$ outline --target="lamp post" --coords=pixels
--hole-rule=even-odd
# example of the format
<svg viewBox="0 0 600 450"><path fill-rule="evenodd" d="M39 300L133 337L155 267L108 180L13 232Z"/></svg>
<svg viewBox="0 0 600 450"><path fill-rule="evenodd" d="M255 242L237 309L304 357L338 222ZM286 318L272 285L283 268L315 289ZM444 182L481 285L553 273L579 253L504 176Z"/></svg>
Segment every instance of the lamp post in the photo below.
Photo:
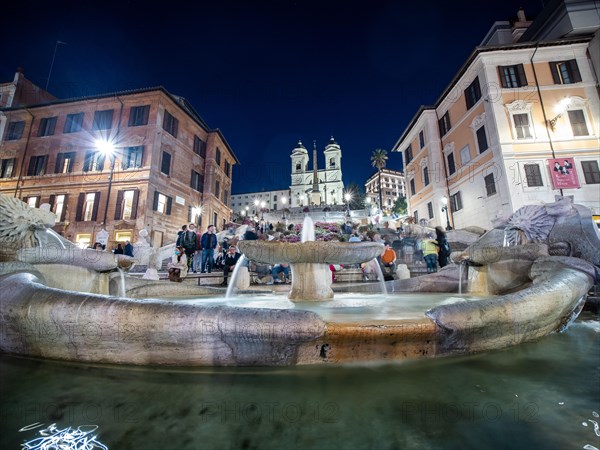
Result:
<svg viewBox="0 0 600 450"><path fill-rule="evenodd" d="M443 205L441 209L442 212L445 212L447 221L446 230L452 230L452 228L450 224L448 210L448 200L445 196L443 197L442 197L441 201Z"/></svg>
<svg viewBox="0 0 600 450"><path fill-rule="evenodd" d="M344 198L346 202L346 214L349 218L350 216L350 212L349 203L352 197L350 193L349 194L348 192L344 194Z"/></svg>
<svg viewBox="0 0 600 450"><path fill-rule="evenodd" d="M282 219L284 222L288 220L287 219L286 216L285 211L287 200L287 199L284 195L281 199L281 202L283 206L283 214Z"/></svg>
<svg viewBox="0 0 600 450"><path fill-rule="evenodd" d="M301 207L305 205L302 204L304 203L305 196L303 193L300 197Z"/></svg>
<svg viewBox="0 0 600 450"><path fill-rule="evenodd" d="M367 205L368 217L372 216L371 215L371 199L370 197L366 197L366 201L365 199Z"/></svg>
<svg viewBox="0 0 600 450"><path fill-rule="evenodd" d="M111 193L112 183L115 165L116 160L115 149L112 143L107 140L102 139L98 139L95 144L97 149L102 152L103 152L105 156L108 156L111 162L110 171L108 181L109 181L106 201L102 224L105 230L106 226L107 215L110 197Z"/></svg>

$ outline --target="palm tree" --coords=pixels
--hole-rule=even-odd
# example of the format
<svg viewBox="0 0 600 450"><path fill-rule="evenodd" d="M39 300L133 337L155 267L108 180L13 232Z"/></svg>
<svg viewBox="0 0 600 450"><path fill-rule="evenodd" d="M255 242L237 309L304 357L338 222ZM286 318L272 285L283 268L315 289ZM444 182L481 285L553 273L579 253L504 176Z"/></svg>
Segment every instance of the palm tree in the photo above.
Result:
<svg viewBox="0 0 600 450"><path fill-rule="evenodd" d="M377 149L372 152L371 160L372 166L378 168L378 178L379 200L379 209L383 210L382 197L381 177L381 173L382 169L386 166L386 162L388 158L386 150L381 149Z"/></svg>

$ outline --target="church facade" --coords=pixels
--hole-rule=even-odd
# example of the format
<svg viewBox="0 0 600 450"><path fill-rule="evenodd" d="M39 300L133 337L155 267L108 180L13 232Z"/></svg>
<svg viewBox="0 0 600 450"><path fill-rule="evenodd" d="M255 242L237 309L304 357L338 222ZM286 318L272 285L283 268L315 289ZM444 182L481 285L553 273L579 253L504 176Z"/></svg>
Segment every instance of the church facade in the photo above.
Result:
<svg viewBox="0 0 600 450"><path fill-rule="evenodd" d="M309 170L309 153L300 140L291 153L291 171L290 202L292 207L331 205L344 205L344 185L342 179L341 160L342 156L340 146L332 137L324 149L325 167L319 169L318 164L316 144L313 149L312 168Z"/></svg>

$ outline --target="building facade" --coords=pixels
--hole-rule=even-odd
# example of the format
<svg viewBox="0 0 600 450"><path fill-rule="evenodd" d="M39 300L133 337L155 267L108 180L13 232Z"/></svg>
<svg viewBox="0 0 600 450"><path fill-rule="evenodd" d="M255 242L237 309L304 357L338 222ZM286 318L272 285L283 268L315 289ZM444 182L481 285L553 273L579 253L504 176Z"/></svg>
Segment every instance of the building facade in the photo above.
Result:
<svg viewBox="0 0 600 450"><path fill-rule="evenodd" d="M403 152L409 211L419 221L432 225L460 227L475 225L488 229L524 205L552 202L556 195L573 196L575 202L587 206L596 214L600 213L600 194L599 101L596 78L589 49L599 37L588 34L594 27L586 26L580 35L575 18L571 21L571 31L551 40L521 42L518 38L527 40L529 27L539 31L545 25L527 21L521 10L515 24L496 23L480 47L476 48L435 104L421 107L394 146L393 151ZM596 22L595 31L600 27L597 15L590 14L586 18ZM547 11L540 14L540 20L549 20ZM571 2L561 2L567 14ZM569 173L560 173L558 167L569 167Z"/></svg>
<svg viewBox="0 0 600 450"><path fill-rule="evenodd" d="M391 210L393 207L397 199L401 196L406 197L406 187L404 174L405 173L386 168L381 169L381 189L383 210ZM379 204L379 173L375 172L365 183L365 192L369 202L373 204Z"/></svg>
<svg viewBox="0 0 600 450"><path fill-rule="evenodd" d="M235 217L247 217L251 218L260 217L261 212L272 212L282 210L289 207L290 193L288 189L279 190L258 192L238 194L231 195L231 208Z"/></svg>
<svg viewBox="0 0 600 450"><path fill-rule="evenodd" d="M184 223L195 222L201 229L213 223L220 228L231 219L230 201L232 166L239 162L219 129L210 129L186 100L158 87L82 98L61 100L0 108L0 192L23 200L36 207L46 203L58 218L54 230L82 247L92 244L107 234L106 243L109 248L126 239L135 242L141 229L147 230L153 246L161 246L175 241L177 232Z"/></svg>
<svg viewBox="0 0 600 450"><path fill-rule="evenodd" d="M307 150L300 140L294 149L291 155L291 183L290 187L291 207L298 207L316 205L344 205L344 188L341 165L342 151L338 143L332 137L324 150L325 166L322 170L318 168L316 144L313 150L313 167L309 171L309 155Z"/></svg>

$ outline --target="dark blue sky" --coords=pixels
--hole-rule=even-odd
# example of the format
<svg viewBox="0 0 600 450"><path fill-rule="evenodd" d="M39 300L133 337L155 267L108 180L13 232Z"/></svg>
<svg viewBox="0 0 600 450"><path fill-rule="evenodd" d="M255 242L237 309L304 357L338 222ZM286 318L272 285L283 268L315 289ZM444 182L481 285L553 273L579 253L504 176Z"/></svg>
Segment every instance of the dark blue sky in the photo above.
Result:
<svg viewBox="0 0 600 450"><path fill-rule="evenodd" d="M229 1L191 2L171 1L155 7L150 1L13 2L3 6L3 25L0 29L0 81L11 81L17 66L24 66L26 77L44 88L57 39L69 43L58 48L48 90L62 98L162 85L172 93L186 97L212 128L220 128L243 165L234 169L233 193L286 188L290 183L290 152L300 138L310 148L316 139L320 159L324 146L332 134L342 147L343 182L362 184L373 172L369 154L378 148L390 150L420 105L433 103L495 21L514 18L520 5L529 17L539 14L543 6L541 0L380 1L369 2L284 0L272 1ZM388 168L402 170L400 154L390 154Z"/></svg>

